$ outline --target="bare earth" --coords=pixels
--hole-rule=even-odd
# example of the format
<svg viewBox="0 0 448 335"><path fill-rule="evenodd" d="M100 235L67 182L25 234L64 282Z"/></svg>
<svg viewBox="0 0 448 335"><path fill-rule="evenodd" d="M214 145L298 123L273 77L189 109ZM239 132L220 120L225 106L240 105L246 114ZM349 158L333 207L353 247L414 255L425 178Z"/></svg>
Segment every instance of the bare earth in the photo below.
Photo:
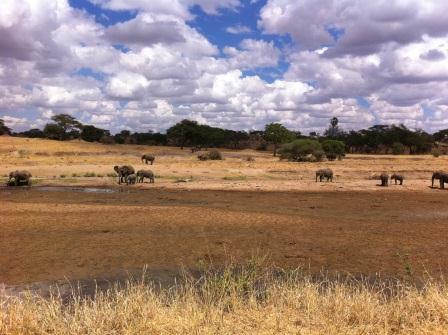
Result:
<svg viewBox="0 0 448 335"><path fill-rule="evenodd" d="M146 265L152 269L177 269L182 266L195 268L205 261L220 265L231 257L238 260L255 255L268 255L270 263L284 267L304 266L314 272L325 270L354 274L394 276L421 276L426 272L436 275L447 274L448 258L448 192L429 188L431 171L448 168L448 159L425 156L372 156L350 155L343 161L304 164L281 162L267 153L251 151L224 151L225 161L200 162L189 151L171 148L117 145L107 146L76 141L64 143L50 141L0 137L0 177L12 170L25 168L31 171L37 182L32 188L0 188L0 282L12 285L63 279L112 278L140 271ZM143 168L138 156L147 152L156 154L156 164L151 167L158 177L155 185L117 186L115 178L106 176L115 164L132 164L136 169ZM406 176L405 185L382 188L371 177L383 171L401 172ZM322 167L331 167L337 175L333 183L314 183L314 170ZM82 187L100 187L99 192L84 192ZM254 156L256 162L245 162L246 155ZM87 172L95 172L99 177L84 177ZM49 184L60 188L45 188Z"/></svg>

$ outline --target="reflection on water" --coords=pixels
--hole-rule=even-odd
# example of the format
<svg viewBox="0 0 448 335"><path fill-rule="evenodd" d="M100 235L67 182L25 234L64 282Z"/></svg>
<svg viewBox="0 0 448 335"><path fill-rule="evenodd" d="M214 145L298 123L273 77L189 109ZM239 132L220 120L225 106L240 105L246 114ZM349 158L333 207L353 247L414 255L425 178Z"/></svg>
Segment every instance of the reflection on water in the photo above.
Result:
<svg viewBox="0 0 448 335"><path fill-rule="evenodd" d="M122 188L110 188L88 187L84 187L62 186L36 186L34 187L0 187L0 189L11 191L16 190L23 190L30 189L47 192L71 192L92 193L118 193L122 192L129 193L130 190Z"/></svg>

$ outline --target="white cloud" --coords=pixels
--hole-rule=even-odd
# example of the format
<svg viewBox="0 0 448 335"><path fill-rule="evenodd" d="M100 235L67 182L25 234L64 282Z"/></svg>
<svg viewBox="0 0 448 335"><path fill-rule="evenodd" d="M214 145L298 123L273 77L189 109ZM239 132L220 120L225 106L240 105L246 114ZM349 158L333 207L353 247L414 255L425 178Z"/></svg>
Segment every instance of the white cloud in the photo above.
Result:
<svg viewBox="0 0 448 335"><path fill-rule="evenodd" d="M242 25L237 25L233 26L230 26L226 28L226 32L233 34L244 34L251 33L252 31L250 27Z"/></svg>
<svg viewBox="0 0 448 335"><path fill-rule="evenodd" d="M88 123L116 131L124 128L143 131L160 130L186 117L217 126L244 129L262 128L266 122L281 122L291 128L307 131L327 127L329 117L338 116L342 127L349 129L369 126L375 123L401 122L412 127L423 127L430 130L448 126L448 24L443 15L448 5L441 1L400 0L367 2L359 0L268 0L260 14L259 26L268 34L290 34L294 43L282 49L272 42L260 39L244 39L235 46L226 46L220 49L206 38L202 31L192 25L191 6L198 5L210 15L218 15L223 8L233 10L236 16L241 3L236 0L213 1L191 0L94 0L104 8L137 11L134 19L107 27L97 24L92 16L70 7L67 0L2 0L0 4L0 114L14 127L22 129L28 124L42 126L56 113L69 113ZM281 60L286 60L285 73L270 84L257 75L244 76L245 71L279 67ZM250 32L247 26L230 26L226 31L237 34ZM356 97L365 98L371 106L359 107ZM329 34L328 29L341 32L337 41ZM119 43L130 49L124 53L112 45Z"/></svg>

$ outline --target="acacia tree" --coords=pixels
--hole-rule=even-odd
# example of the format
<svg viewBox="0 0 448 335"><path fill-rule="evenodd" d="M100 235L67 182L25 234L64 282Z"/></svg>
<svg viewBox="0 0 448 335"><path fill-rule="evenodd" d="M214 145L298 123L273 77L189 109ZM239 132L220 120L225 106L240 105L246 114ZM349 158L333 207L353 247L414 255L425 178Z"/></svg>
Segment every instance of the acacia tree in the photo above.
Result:
<svg viewBox="0 0 448 335"><path fill-rule="evenodd" d="M199 124L195 121L184 119L168 129L167 134L168 141L175 145L180 146L182 150L186 145L195 144L200 136L198 128L199 128Z"/></svg>
<svg viewBox="0 0 448 335"><path fill-rule="evenodd" d="M4 124L4 120L2 119L0 119L0 135L9 134L11 133L11 129Z"/></svg>
<svg viewBox="0 0 448 335"><path fill-rule="evenodd" d="M265 126L264 137L266 141L274 145L274 156L276 156L278 147L282 144L292 140L293 138L293 134L286 128L283 125L279 123L270 123Z"/></svg>
<svg viewBox="0 0 448 335"><path fill-rule="evenodd" d="M55 115L51 118L54 123L50 123L45 126L44 131L45 136L52 139L65 140L73 138L77 138L80 136L80 132L83 126L80 122L70 115L66 114L59 114Z"/></svg>
<svg viewBox="0 0 448 335"><path fill-rule="evenodd" d="M64 130L65 135L68 137L75 137L73 138L79 137L80 132L82 128L82 124L78 121L72 116L67 114L60 114L53 116L51 119Z"/></svg>

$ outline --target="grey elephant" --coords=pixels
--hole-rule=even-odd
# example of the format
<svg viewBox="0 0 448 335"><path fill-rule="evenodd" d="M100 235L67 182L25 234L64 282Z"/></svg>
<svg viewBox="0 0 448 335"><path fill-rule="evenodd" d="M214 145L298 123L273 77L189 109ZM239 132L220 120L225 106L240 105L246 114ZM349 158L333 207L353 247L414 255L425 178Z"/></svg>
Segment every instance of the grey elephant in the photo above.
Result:
<svg viewBox="0 0 448 335"><path fill-rule="evenodd" d="M386 173L382 173L379 178L380 178L381 184L381 186L388 186L389 179L389 175Z"/></svg>
<svg viewBox="0 0 448 335"><path fill-rule="evenodd" d="M132 185L136 183L137 178L136 174L131 174L126 177L126 184L128 185Z"/></svg>
<svg viewBox="0 0 448 335"><path fill-rule="evenodd" d="M124 165L125 166L114 166L114 169L118 176L118 183L121 184L122 182L126 182L126 178L130 175L135 173L135 171L133 167Z"/></svg>
<svg viewBox="0 0 448 335"><path fill-rule="evenodd" d="M142 183L144 182L144 178L148 178L150 181L150 183L154 183L154 173L150 170L140 170L138 171L137 172L137 181L138 183Z"/></svg>
<svg viewBox="0 0 448 335"><path fill-rule="evenodd" d="M441 171L437 171L433 173L432 178L432 183L431 187L434 187L434 180L439 180L440 185L440 189L444 189L444 183L448 183L448 173L446 173Z"/></svg>
<svg viewBox="0 0 448 335"><path fill-rule="evenodd" d="M404 177L403 175L394 173L390 178L391 182L393 180L395 181L395 185L397 185L397 182L400 182L400 185L403 185Z"/></svg>
<svg viewBox="0 0 448 335"><path fill-rule="evenodd" d="M145 164L148 164L149 161L152 166L155 160L155 156L150 154L145 154L141 156L142 163L145 162Z"/></svg>
<svg viewBox="0 0 448 335"><path fill-rule="evenodd" d="M332 182L333 180L333 172L332 170L327 168L328 169L320 169L316 171L316 181L317 183L319 177L319 181L322 182L323 179L326 178L327 182L330 181Z"/></svg>
<svg viewBox="0 0 448 335"><path fill-rule="evenodd" d="M30 172L25 170L17 170L9 173L9 178L7 184L9 186L30 185L31 185L31 178L32 176Z"/></svg>

